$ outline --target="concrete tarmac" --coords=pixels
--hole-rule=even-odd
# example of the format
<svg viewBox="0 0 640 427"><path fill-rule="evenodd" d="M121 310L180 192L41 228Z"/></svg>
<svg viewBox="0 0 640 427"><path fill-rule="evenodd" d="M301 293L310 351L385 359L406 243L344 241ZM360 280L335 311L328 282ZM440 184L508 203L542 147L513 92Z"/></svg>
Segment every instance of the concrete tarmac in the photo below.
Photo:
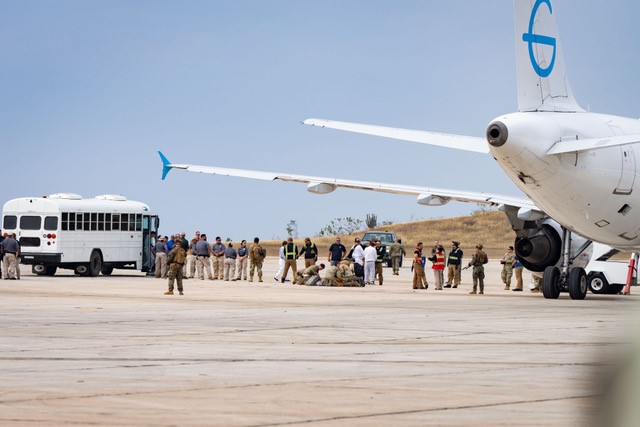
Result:
<svg viewBox="0 0 640 427"><path fill-rule="evenodd" d="M116 272L110 277L82 278L61 270L55 277L39 277L24 273L21 281L2 281L0 361L1 371L0 423L4 425L211 425L240 426L317 425L336 426L386 425L565 426L587 424L600 401L599 379L608 356L628 341L640 297L588 295L585 301L573 301L564 293L559 300L546 300L538 293L505 291L500 281L498 260L492 260L487 269L486 295L470 295L471 271L464 271L462 288L434 291L432 272L428 272L430 287L425 291L412 290L410 268L404 267L396 277L385 267L385 285L362 288L327 288L275 283L276 259L267 259L264 283L185 280L185 296L164 296L167 280L148 278L139 273Z"/></svg>

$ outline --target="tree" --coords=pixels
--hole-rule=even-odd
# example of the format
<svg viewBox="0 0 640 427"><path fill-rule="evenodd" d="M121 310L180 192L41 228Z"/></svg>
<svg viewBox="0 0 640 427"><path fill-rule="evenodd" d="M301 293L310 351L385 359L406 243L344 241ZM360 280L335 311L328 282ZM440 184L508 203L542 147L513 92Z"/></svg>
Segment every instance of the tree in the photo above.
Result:
<svg viewBox="0 0 640 427"><path fill-rule="evenodd" d="M377 223L377 215L375 214L366 214L366 217L365 222L368 228L371 228L369 229L376 227Z"/></svg>
<svg viewBox="0 0 640 427"><path fill-rule="evenodd" d="M342 218L337 218L331 221L330 224L322 228L317 234L317 236L328 236L333 235L346 234L351 235L355 231L362 227L363 221L361 220L350 217L346 217Z"/></svg>

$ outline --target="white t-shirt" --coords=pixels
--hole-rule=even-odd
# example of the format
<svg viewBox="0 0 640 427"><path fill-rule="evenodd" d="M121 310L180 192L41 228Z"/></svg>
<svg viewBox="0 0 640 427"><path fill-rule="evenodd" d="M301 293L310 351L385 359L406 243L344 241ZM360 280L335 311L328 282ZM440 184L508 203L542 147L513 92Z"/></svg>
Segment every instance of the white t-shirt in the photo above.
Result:
<svg viewBox="0 0 640 427"><path fill-rule="evenodd" d="M366 262L375 262L377 258L377 252L374 246L368 246L368 247L364 249L364 257Z"/></svg>
<svg viewBox="0 0 640 427"><path fill-rule="evenodd" d="M285 246L281 246L279 250L279 258L283 260L285 260Z"/></svg>
<svg viewBox="0 0 640 427"><path fill-rule="evenodd" d="M354 248L352 256L354 262L360 264L360 265L364 265L364 258L365 256L364 251L361 245L357 244Z"/></svg>

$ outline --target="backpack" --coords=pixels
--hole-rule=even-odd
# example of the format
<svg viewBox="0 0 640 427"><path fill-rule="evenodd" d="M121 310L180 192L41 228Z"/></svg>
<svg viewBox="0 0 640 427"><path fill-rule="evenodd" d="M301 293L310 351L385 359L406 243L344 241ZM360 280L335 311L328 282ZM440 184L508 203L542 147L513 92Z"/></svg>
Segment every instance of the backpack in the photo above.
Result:
<svg viewBox="0 0 640 427"><path fill-rule="evenodd" d="M179 248L176 253L175 255L174 262L181 265L184 265L186 258L186 251L181 248Z"/></svg>

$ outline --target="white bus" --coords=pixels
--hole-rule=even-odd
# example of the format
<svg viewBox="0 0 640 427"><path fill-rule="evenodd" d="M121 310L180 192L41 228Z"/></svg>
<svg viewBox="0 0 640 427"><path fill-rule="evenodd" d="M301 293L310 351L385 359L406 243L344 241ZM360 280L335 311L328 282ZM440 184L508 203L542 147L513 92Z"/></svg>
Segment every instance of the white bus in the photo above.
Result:
<svg viewBox="0 0 640 427"><path fill-rule="evenodd" d="M139 270L145 272L149 270L150 260L150 232L156 232L159 225L159 218L152 214L146 204L130 200L118 195L103 195L90 199L84 199L76 194L63 193L40 197L27 197L10 200L3 205L2 233L16 233L21 249L21 263L32 265L32 271L39 275L53 275L58 268L73 269L76 275L96 276L100 273L107 275L111 274L114 268Z"/></svg>

